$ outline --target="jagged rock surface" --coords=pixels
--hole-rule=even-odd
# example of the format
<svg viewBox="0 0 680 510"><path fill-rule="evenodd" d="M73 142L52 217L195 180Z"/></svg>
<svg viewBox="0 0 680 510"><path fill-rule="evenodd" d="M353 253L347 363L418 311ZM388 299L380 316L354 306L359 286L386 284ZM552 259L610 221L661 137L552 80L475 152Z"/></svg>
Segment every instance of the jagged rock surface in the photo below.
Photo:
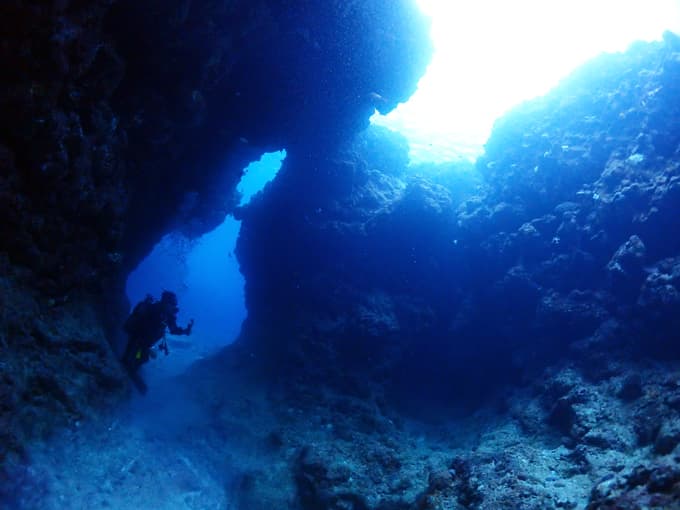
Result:
<svg viewBox="0 0 680 510"><path fill-rule="evenodd" d="M289 157L276 181L266 193L240 214L245 220L238 251L246 279L252 338L245 339L280 363L288 357L314 365L324 372L381 372L394 381L424 376L423 387L439 386L441 390L484 386L488 370L511 379L568 351L578 339L621 349L634 346L649 355L656 347L671 357L679 352L663 340L672 336L677 314L674 259L679 249L672 225L680 210L677 114L676 83L680 77L679 42L669 33L663 43L636 45L628 53L601 57L577 72L547 96L517 108L498 123L475 172L459 178L467 187L442 185L427 177L407 174L404 144L374 130L332 156ZM622 332L613 340L601 328L615 320ZM389 161L374 158L380 152L391 154Z"/></svg>
<svg viewBox="0 0 680 510"><path fill-rule="evenodd" d="M374 107L386 112L410 96L431 55L426 22L412 2L262 1L161 0L141 3L133 0L54 1L18 0L0 4L2 80L0 142L0 255L6 306L1 325L3 375L0 385L3 443L0 460L35 429L84 414L108 395L119 395L123 381L107 340L120 350L120 325L128 307L123 288L126 276L164 233L177 228L194 237L218 225L237 202L235 187L246 164L267 150L286 148L290 154L305 153L307 145L330 147L366 125ZM20 402L34 414L31 426L16 411Z"/></svg>
<svg viewBox="0 0 680 510"><path fill-rule="evenodd" d="M13 462L27 437L46 434L55 423L72 426L125 391L123 380L103 329L120 317L123 276L166 230L177 227L195 236L218 223L234 205L233 189L245 162L264 150L286 148L289 155L275 183L238 215L245 221L237 251L246 277L249 318L239 343L192 382L200 401L210 401L216 428L247 431L279 461L242 479L237 491L243 508L282 508L292 502L305 509L568 508L672 508L678 506L680 421L676 358L680 308L680 239L675 234L680 207L679 118L680 42L670 34L660 43L638 44L625 54L604 56L580 70L547 97L524 104L499 121L475 170L456 176L446 168L407 170L407 149L401 138L373 129L354 137L375 107L386 111L411 93L427 59L424 25L405 2L251 2L169 1L16 2L0 6L5 87L0 102L5 118L0 132L1 292L0 455L3 499L26 491L32 474ZM246 400L243 416L233 417L218 383L227 358L275 383L265 407L276 427L251 427L259 419ZM397 411L440 423L453 411L480 405L482 396L496 396L504 388L500 414L466 422L472 430L420 430Z"/></svg>
<svg viewBox="0 0 680 510"><path fill-rule="evenodd" d="M680 132L677 127L680 74L680 40L668 33L663 42L635 45L625 54L603 56L575 73L546 97L522 105L498 122L474 173L459 178L464 186L453 187L440 177L407 174L403 144L377 131L368 132L328 157L289 158L271 188L240 213L244 221L238 252L246 278L249 315L240 346L289 386L292 395L329 391L365 399L383 393L390 405L421 417L440 414L442 408L479 405L480 397L498 395L510 384L546 379L546 386L507 401L528 436L558 442L563 450L552 460L559 471L539 486L529 473L516 480L494 478L480 458L468 459L492 497L478 499L472 486L468 502L458 489L427 500L393 501L387 489L376 499L335 471L337 452L322 459L307 449L293 463L305 508L354 506L360 508L520 507L525 508L670 508L677 504L677 414L671 402L674 382L653 385L653 380L675 371L679 309L677 220L680 210ZM555 480L567 489L556 499L543 490ZM432 487L444 487L447 476L432 476ZM504 462L512 463L528 453L512 452ZM662 362L654 369L645 369L644 358ZM418 489L424 491L428 481L420 479ZM389 162L374 156L388 152Z"/></svg>

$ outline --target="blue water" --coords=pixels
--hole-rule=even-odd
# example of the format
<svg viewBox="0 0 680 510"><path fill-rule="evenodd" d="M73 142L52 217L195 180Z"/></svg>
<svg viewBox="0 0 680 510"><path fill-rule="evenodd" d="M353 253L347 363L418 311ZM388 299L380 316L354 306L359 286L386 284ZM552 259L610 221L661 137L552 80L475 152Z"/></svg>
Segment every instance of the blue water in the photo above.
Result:
<svg viewBox="0 0 680 510"><path fill-rule="evenodd" d="M282 163L286 156L286 151L282 150L277 152L265 153L258 161L254 161L245 168L244 173L236 189L242 196L240 203L241 206L246 205L254 195L263 190L267 183L273 179L280 168Z"/></svg>
<svg viewBox="0 0 680 510"><path fill-rule="evenodd" d="M171 290L177 294L179 303L178 325L183 326L193 318L195 322L191 337L191 349L186 346L186 337L178 337L175 342L176 349L170 344L172 356L162 360L164 369L176 372L186 367L198 358L206 356L235 340L239 333L241 325L247 314L244 302L244 283L234 251L241 224L231 216L227 216L221 225L197 239L190 240L178 233L168 233L130 275L127 282L127 295L132 307L148 294L158 298L163 290ZM241 196L240 206L244 206L275 177L286 155L285 151L264 154L260 160L253 162L244 169L244 174L237 188ZM158 363L150 363L145 369L151 374Z"/></svg>

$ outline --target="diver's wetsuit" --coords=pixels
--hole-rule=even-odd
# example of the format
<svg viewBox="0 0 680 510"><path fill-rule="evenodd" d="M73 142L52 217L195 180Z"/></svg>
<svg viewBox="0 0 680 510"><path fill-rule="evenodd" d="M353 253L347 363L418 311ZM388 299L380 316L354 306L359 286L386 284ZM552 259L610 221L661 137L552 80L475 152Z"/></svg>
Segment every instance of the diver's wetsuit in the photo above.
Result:
<svg viewBox="0 0 680 510"><path fill-rule="evenodd" d="M164 337L166 330L175 335L188 335L192 333L193 319L185 329L178 326L176 320L176 315L179 310L177 306L177 298L173 292L164 291L160 301L155 301L151 296L147 296L144 300L137 304L125 323L124 328L128 335L128 341L125 353L122 359L122 363L142 393L146 392L146 386L137 373L139 367L148 361L151 348Z"/></svg>

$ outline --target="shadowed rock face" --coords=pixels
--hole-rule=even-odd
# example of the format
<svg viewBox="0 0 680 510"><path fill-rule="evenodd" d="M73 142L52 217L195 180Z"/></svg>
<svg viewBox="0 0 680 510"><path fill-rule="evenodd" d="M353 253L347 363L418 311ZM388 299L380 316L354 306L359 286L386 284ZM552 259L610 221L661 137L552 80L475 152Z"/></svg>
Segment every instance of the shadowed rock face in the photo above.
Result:
<svg viewBox="0 0 680 510"><path fill-rule="evenodd" d="M593 482L588 508L676 507L680 477L674 456L680 442L680 399L676 374L660 363L641 370L638 357L676 358L680 310L680 238L676 234L680 206L679 119L680 44L675 36L588 64L547 97L522 105L499 122L477 166L456 174L457 166L407 169L407 147L400 137L375 128L358 134L375 106L386 111L411 93L428 57L424 24L406 3L329 1L300 2L248 1L15 1L0 5L4 79L0 152L0 465L19 469L0 473L0 501L30 476L10 462L28 437L46 435L55 424L72 425L121 396L126 381L105 338L125 307L122 285L126 273L167 229L180 228L195 236L219 222L234 205L233 190L244 163L264 150L287 148L288 158L274 183L237 215L244 220L237 253L247 282L248 321L236 346L199 366L186 379L219 420L257 435L264 432L248 404L239 413L219 394L231 390L247 402L251 395L226 382L224 372L250 383L253 369L280 383L261 406L284 417L287 427L266 437L269 448L288 456L288 464L268 463L266 470L286 470L286 487L304 508L575 508L574 499L553 500L553 486L526 481L543 454L533 438L562 441L565 455L549 447L569 477L587 474ZM410 443L393 404L424 417L461 404L480 405L480 397L529 378L533 385L506 398L507 414L524 433L491 440L491 446L448 455L449 444L425 452L436 468L424 468L422 447ZM243 478L244 506L265 505L278 488L266 476ZM359 467L352 473L344 459L353 459ZM651 456L630 455L641 446Z"/></svg>
<svg viewBox="0 0 680 510"><path fill-rule="evenodd" d="M461 174L451 182L432 176L438 168L406 170L406 147L397 137L372 129L334 153L289 157L272 187L242 212L244 223L237 251L245 277L249 315L242 341L286 378L303 377L361 393L377 380L401 401L479 402L479 395L521 379L575 348L595 378L606 372L606 354L626 349L639 355L655 354L675 358L680 352L672 343L678 315L677 256L680 249L674 221L680 211L679 114L680 42L669 33L662 43L638 44L625 54L603 56L576 72L549 95L518 107L498 122L475 171Z"/></svg>
<svg viewBox="0 0 680 510"><path fill-rule="evenodd" d="M106 26L126 64L126 74L112 101L128 121L125 125L132 160L138 165L131 174L130 188L135 190L130 209L126 249L138 258L137 249L147 250L159 230L165 228L182 203L180 223L193 233L217 226L234 203L229 199L246 163L264 152L284 148L290 153L323 151L364 127L376 107L386 112L410 96L430 57L425 23L409 1L331 2L262 1L200 2L183 0L178 2L156 1L142 4L132 0L120 1L113 7ZM163 193L156 192L161 181Z"/></svg>
<svg viewBox="0 0 680 510"><path fill-rule="evenodd" d="M386 111L409 98L431 55L426 23L410 1L314 1L310 2L181 0L177 1L57 0L53 2L18 0L1 3L0 12L2 75L0 143L0 263L3 278L2 297L9 301L24 292L33 305L18 318L5 311L0 324L3 369L1 419L4 424L22 398L35 402L36 420L50 421L52 416L76 416L97 400L78 397L81 364L63 363L62 356L78 361L101 351L87 366L95 373L117 372L103 382L119 391L124 385L105 335L115 344L122 316L128 310L122 286L126 275L165 232L176 227L196 236L219 224L235 203L234 190L246 163L267 150L284 148L294 157L333 146L365 126L375 107ZM69 332L80 324L89 333L71 349L37 347L59 340L59 322L69 316ZM30 396L53 383L58 387L68 413L45 407L41 399ZM31 383L29 358L37 351L43 359L40 385ZM90 302L100 308L100 320L81 320L80 306L91 315ZM48 313L51 327L31 328L27 324ZM3 438L1 456L10 442Z"/></svg>
<svg viewBox="0 0 680 510"><path fill-rule="evenodd" d="M219 223L234 204L233 191L245 163L266 150L330 146L366 125L374 107L387 111L411 94L430 56L425 23L410 2L306 2L260 2L160 1L143 3L131 1L67 2L52 3L21 1L4 3L2 13L6 89L0 98L4 117L1 135L0 161L4 168L2 186L3 246L13 262L42 271L41 286L53 294L103 282L102 278L133 267L169 227L181 227L196 235Z"/></svg>

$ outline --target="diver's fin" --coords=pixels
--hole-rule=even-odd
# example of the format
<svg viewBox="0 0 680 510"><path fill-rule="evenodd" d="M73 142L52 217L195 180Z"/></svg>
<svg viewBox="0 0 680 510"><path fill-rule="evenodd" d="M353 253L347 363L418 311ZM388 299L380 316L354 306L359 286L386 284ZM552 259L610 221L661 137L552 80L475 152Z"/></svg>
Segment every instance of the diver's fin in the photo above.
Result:
<svg viewBox="0 0 680 510"><path fill-rule="evenodd" d="M139 373L128 371L131 379L134 385L140 393L140 394L144 395L147 393L148 387L139 374Z"/></svg>

